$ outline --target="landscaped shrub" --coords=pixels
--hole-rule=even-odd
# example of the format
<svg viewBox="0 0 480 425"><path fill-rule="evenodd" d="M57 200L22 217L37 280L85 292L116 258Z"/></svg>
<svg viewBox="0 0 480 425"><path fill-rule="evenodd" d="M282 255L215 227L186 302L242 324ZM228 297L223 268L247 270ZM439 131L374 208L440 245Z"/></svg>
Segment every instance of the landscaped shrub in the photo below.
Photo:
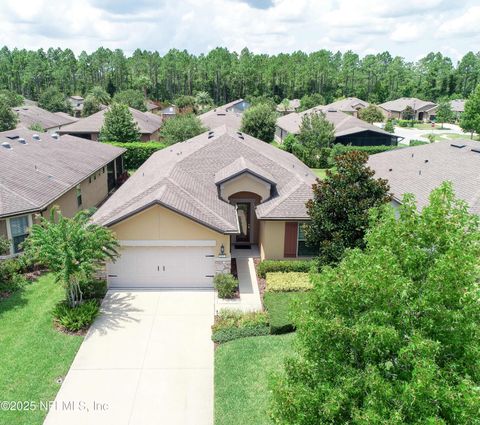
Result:
<svg viewBox="0 0 480 425"><path fill-rule="evenodd" d="M259 277L265 278L267 273L274 272L293 272L308 273L312 267L315 267L315 260L263 260L257 267L257 272Z"/></svg>
<svg viewBox="0 0 480 425"><path fill-rule="evenodd" d="M212 340L217 343L221 343L240 338L251 336L257 336L268 335L270 332L268 315L264 312L248 312L244 313L240 311L222 310L218 315L212 328Z"/></svg>
<svg viewBox="0 0 480 425"><path fill-rule="evenodd" d="M223 274L221 273L214 276L214 284L215 288L218 292L218 296L221 298L231 298L235 295L238 285L238 280L231 274Z"/></svg>
<svg viewBox="0 0 480 425"><path fill-rule="evenodd" d="M272 273L267 273L266 278L266 292L290 292L307 291L313 288L310 278L308 273L294 272L276 272Z"/></svg>
<svg viewBox="0 0 480 425"><path fill-rule="evenodd" d="M138 169L153 153L166 147L165 143L158 142L152 141L154 142L133 142L129 143L111 142L107 142L111 145L127 149L123 156L125 169L132 170Z"/></svg>
<svg viewBox="0 0 480 425"><path fill-rule="evenodd" d="M279 334L291 332L295 330L291 316L292 305L297 302L301 303L305 301L306 297L308 296L308 292L269 292L264 294L264 305L269 315L270 328L271 334Z"/></svg>
<svg viewBox="0 0 480 425"><path fill-rule="evenodd" d="M409 146L419 146L427 144L429 144L429 142L416 139L411 139L413 140L410 140Z"/></svg>
<svg viewBox="0 0 480 425"><path fill-rule="evenodd" d="M13 259L0 260L0 293L10 293L15 291L21 288L26 281L22 274L22 270L21 263L17 259L11 258Z"/></svg>
<svg viewBox="0 0 480 425"><path fill-rule="evenodd" d="M82 296L84 300L94 299L98 299L98 300L102 299L105 295L107 291L107 284L105 280L98 280L94 279L86 281L80 283L80 288L82 292Z"/></svg>
<svg viewBox="0 0 480 425"><path fill-rule="evenodd" d="M56 322L68 331L75 332L89 327L93 323L99 312L99 304L97 300L88 300L75 307L70 307L64 300L56 305L53 311L53 315Z"/></svg>

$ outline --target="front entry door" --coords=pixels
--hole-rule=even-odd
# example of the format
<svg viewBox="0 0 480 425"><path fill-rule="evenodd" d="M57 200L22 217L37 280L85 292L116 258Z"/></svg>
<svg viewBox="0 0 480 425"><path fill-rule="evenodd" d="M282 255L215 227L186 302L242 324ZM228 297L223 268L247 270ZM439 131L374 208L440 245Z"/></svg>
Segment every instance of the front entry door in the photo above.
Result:
<svg viewBox="0 0 480 425"><path fill-rule="evenodd" d="M237 243L251 243L251 203L247 202L237 202L237 211L240 230L240 234L237 234L235 239Z"/></svg>

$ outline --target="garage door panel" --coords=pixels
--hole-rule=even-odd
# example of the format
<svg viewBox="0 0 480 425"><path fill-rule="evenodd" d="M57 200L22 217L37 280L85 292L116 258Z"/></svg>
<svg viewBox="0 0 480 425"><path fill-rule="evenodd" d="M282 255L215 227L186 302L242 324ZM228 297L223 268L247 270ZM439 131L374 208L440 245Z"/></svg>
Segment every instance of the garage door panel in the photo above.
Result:
<svg viewBox="0 0 480 425"><path fill-rule="evenodd" d="M214 264L214 247L196 247L122 247L120 258L115 263L107 265L107 270L109 286L114 288L141 287L151 288L166 287L213 287Z"/></svg>

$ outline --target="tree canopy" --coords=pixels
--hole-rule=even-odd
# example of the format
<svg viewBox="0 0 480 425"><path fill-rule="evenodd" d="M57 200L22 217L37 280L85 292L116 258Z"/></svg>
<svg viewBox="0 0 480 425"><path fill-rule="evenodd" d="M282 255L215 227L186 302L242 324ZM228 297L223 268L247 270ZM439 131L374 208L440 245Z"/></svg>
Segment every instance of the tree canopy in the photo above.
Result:
<svg viewBox="0 0 480 425"><path fill-rule="evenodd" d="M8 106L13 107L17 107L23 105L24 101L24 100L23 96L12 91L7 89L1 89L0 92L0 99L2 99Z"/></svg>
<svg viewBox="0 0 480 425"><path fill-rule="evenodd" d="M116 93L113 98L114 103L115 102L124 104L130 107L144 112L147 111L146 102L144 95L141 91L133 89L128 89Z"/></svg>
<svg viewBox="0 0 480 425"><path fill-rule="evenodd" d="M241 127L241 131L242 131L256 138L264 141L268 143L274 140L276 121L277 117L276 114L270 105L263 103L256 105L249 108L243 113Z"/></svg>
<svg viewBox="0 0 480 425"><path fill-rule="evenodd" d="M327 267L319 274L313 276L314 287L303 304L295 309L294 320L297 330L296 356L286 361L283 373L279 373L274 381L272 412L274 423L281 425L346 424L446 424L466 425L477 423L480 409L480 302L478 294L480 246L479 217L468 213L465 202L456 200L451 183L445 183L431 194L429 204L419 213L412 195L405 195L397 217L391 205L372 213L372 227L366 237L366 248L351 250L336 268Z"/></svg>
<svg viewBox="0 0 480 425"><path fill-rule="evenodd" d="M436 114L436 121L440 122L442 125L442 129L444 123L447 122L447 123L453 121L454 117L454 114L449 100L447 99L442 99L439 103L437 107Z"/></svg>
<svg viewBox="0 0 480 425"><path fill-rule="evenodd" d="M104 118L104 123L99 135L100 142L136 142L140 140L140 135L138 126L133 117L127 105L120 103L113 103L105 113Z"/></svg>
<svg viewBox="0 0 480 425"><path fill-rule="evenodd" d="M465 131L472 133L473 138L473 132L480 133L480 83L476 88L474 92L465 103L464 111L461 117L460 124L461 128Z"/></svg>
<svg viewBox="0 0 480 425"><path fill-rule="evenodd" d="M198 117L192 114L185 114L181 115L178 115L165 121L160 129L160 135L161 141L169 145L184 141L200 134L206 131Z"/></svg>
<svg viewBox="0 0 480 425"><path fill-rule="evenodd" d="M0 131L5 131L10 130L15 128L18 121L18 117L4 98L0 96Z"/></svg>
<svg viewBox="0 0 480 425"><path fill-rule="evenodd" d="M369 123L380 122L384 122L385 118L380 109L376 106L371 104L365 108L361 109L358 113L358 117L363 120Z"/></svg>
<svg viewBox="0 0 480 425"><path fill-rule="evenodd" d="M70 113L72 109L70 103L66 100L65 96L58 88L54 87L49 87L41 93L38 102L38 106L51 112L63 112Z"/></svg>

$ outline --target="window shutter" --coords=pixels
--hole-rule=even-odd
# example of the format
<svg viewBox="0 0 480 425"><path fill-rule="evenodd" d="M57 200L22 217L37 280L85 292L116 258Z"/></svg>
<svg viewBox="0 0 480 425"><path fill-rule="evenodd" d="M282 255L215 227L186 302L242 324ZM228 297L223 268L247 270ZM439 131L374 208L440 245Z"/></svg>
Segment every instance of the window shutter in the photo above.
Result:
<svg viewBox="0 0 480 425"><path fill-rule="evenodd" d="M297 256L297 246L298 226L298 222L285 222L285 230L284 253L284 257L289 258L293 258Z"/></svg>

